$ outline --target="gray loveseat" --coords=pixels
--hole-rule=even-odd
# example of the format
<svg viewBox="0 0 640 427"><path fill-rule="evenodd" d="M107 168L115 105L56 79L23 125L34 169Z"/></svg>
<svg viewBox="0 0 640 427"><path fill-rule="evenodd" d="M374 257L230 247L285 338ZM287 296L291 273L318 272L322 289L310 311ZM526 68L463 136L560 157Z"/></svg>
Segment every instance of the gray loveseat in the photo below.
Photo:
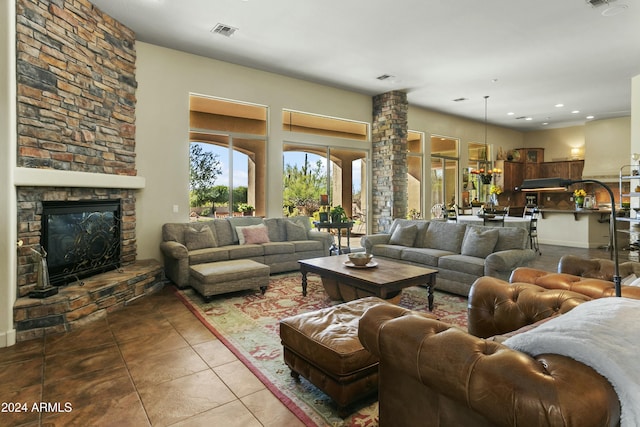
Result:
<svg viewBox="0 0 640 427"><path fill-rule="evenodd" d="M164 257L165 275L180 288L189 286L189 267L193 265L222 261L242 259L249 259L269 266L271 274L281 272L298 270L298 260L329 255L329 250L333 242L332 234L311 229L310 218L305 216L286 218L235 217L201 222L177 223L163 224L160 248ZM250 237L245 242L245 235ZM243 227L252 226L249 230Z"/></svg>
<svg viewBox="0 0 640 427"><path fill-rule="evenodd" d="M435 281L439 289L467 297L473 281L482 276L489 276L507 280L514 268L525 265L535 257L535 251L527 248L528 234L525 229L513 227L485 227L441 221L413 220L395 219L387 233L362 236L361 243L366 251L376 256L439 270Z"/></svg>

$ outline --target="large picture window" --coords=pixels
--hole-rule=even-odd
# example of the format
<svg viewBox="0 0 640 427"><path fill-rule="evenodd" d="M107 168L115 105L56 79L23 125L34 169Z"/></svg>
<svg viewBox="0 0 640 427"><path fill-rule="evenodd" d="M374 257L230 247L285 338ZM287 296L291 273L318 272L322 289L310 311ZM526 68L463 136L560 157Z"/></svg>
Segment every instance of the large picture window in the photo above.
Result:
<svg viewBox="0 0 640 427"><path fill-rule="evenodd" d="M216 217L247 214L266 215L266 177L267 107L263 106L197 95L190 95L190 128L189 137L191 145L196 145L203 158L208 156L215 165L209 192L203 190L198 198L194 192L191 187L191 200L192 210L196 215Z"/></svg>
<svg viewBox="0 0 640 427"><path fill-rule="evenodd" d="M369 141L369 124L367 123L288 110L283 110L283 130L291 132L287 137L288 141L283 144L283 202L285 215L295 215L302 214L312 216L318 219L320 211L328 207L322 207L324 195L329 208L333 206L342 206L348 217L354 221L353 233L367 233L367 216L369 200L367 196L368 150L353 143L353 140Z"/></svg>

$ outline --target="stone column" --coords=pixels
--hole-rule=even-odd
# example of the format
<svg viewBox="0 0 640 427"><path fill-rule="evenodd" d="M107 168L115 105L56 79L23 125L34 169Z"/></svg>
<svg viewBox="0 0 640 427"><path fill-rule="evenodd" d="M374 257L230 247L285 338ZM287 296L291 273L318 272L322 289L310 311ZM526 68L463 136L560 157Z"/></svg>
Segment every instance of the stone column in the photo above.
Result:
<svg viewBox="0 0 640 427"><path fill-rule="evenodd" d="M407 141L408 125L407 120L408 104L406 92L393 91L373 96L372 143L373 150L372 157L372 232L388 231L393 218L405 218L407 214L408 180L407 175L408 170L407 159Z"/></svg>

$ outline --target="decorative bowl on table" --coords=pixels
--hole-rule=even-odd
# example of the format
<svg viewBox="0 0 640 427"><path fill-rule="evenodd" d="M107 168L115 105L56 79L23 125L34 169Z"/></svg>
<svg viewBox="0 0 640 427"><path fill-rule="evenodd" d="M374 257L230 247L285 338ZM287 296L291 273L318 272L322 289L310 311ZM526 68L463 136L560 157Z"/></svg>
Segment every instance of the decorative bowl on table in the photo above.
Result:
<svg viewBox="0 0 640 427"><path fill-rule="evenodd" d="M355 252L357 253L352 253L348 254L349 261L355 265L356 266L361 267L365 266L370 262L374 255L370 254L361 252Z"/></svg>

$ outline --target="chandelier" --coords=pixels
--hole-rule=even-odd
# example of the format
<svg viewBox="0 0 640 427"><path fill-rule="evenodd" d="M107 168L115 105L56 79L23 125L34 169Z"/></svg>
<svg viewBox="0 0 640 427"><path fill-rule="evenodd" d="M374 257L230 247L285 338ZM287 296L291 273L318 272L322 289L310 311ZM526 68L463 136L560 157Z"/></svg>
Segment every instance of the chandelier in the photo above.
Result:
<svg viewBox="0 0 640 427"><path fill-rule="evenodd" d="M474 176L477 176L481 184L491 184L493 178L501 175L502 170L497 168L493 168L490 161L488 159L487 128L487 103L489 96L484 96L485 102L485 114L484 123L485 127L484 144L484 159L478 162L478 168L470 171Z"/></svg>

